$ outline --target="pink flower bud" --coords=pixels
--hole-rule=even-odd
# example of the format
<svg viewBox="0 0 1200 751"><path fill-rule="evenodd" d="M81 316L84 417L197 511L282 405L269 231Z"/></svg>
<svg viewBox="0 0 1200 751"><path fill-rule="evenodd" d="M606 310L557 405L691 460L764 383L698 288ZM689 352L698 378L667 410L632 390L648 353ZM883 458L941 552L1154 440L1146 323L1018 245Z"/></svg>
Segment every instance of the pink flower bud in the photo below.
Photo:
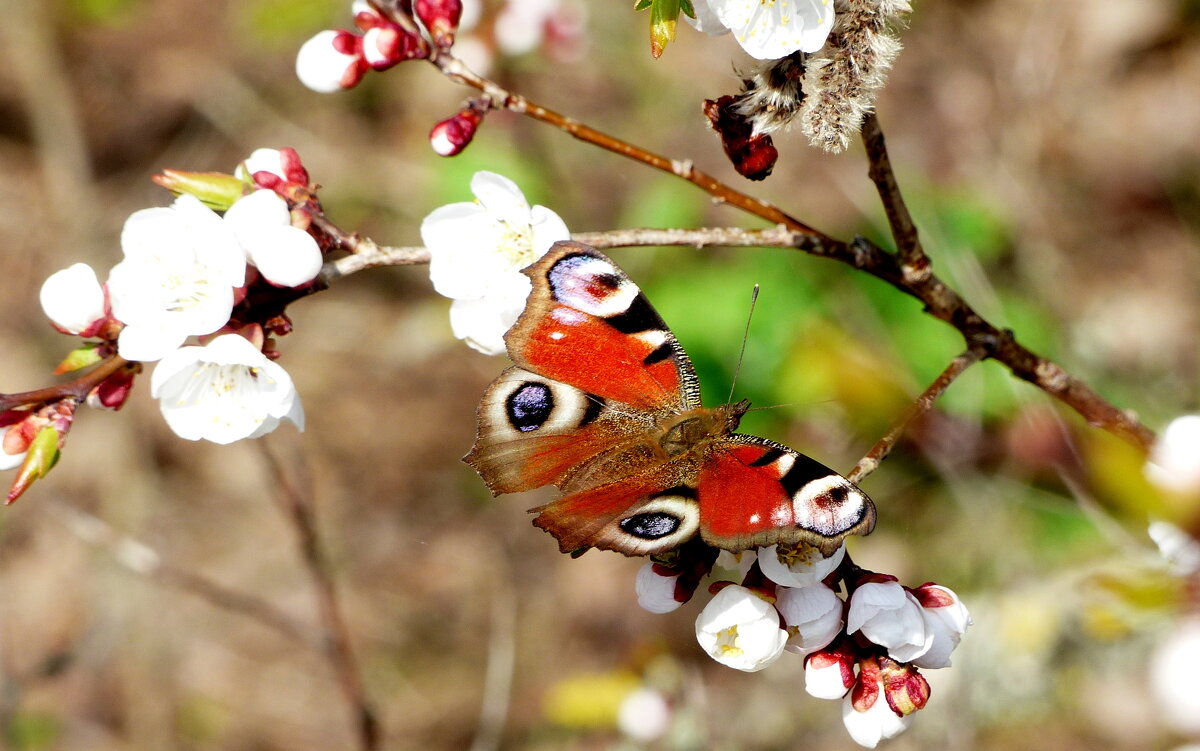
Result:
<svg viewBox="0 0 1200 751"><path fill-rule="evenodd" d="M434 151L439 155L446 157L454 156L463 151L473 138L486 110L480 107L470 105L451 117L436 124L430 132L430 143Z"/></svg>
<svg viewBox="0 0 1200 751"><path fill-rule="evenodd" d="M818 650L807 657L805 664L805 675L806 691L815 698L840 699L855 685L855 667L858 660L852 650L844 646Z"/></svg>
<svg viewBox="0 0 1200 751"><path fill-rule="evenodd" d="M462 14L463 9L461 0L415 0L414 7L416 15L429 33L435 44L442 49L447 49L454 43L454 35L458 27Z"/></svg>

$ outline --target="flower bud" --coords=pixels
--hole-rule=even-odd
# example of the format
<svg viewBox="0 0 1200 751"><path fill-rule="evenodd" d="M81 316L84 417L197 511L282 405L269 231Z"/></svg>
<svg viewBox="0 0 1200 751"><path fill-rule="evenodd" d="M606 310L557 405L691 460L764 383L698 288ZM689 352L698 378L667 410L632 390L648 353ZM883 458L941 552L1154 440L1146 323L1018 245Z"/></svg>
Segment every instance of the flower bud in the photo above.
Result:
<svg viewBox="0 0 1200 751"><path fill-rule="evenodd" d="M43 284L40 293L40 300L43 310L55 327L66 333L78 335L91 335L98 322L105 318L105 293L91 267L81 262L50 275Z"/></svg>
<svg viewBox="0 0 1200 751"><path fill-rule="evenodd" d="M848 635L860 631L866 639L887 649L890 657L901 662L909 662L926 654L934 643L934 632L927 627L923 610L917 599L897 582L883 575L873 575L874 579L860 584L851 595L846 628Z"/></svg>
<svg viewBox="0 0 1200 751"><path fill-rule="evenodd" d="M886 700L891 709L899 715L906 716L924 707L930 695L930 688L928 683L915 667L898 663L888 658L879 658L880 678Z"/></svg>
<svg viewBox="0 0 1200 751"><path fill-rule="evenodd" d="M873 657L859 662L860 673L854 687L843 701L843 722L847 731L855 742L865 747L874 748L884 739L894 737L905 730L910 720L909 716L903 716L894 711L884 696L885 692L880 673L880 666Z"/></svg>
<svg viewBox="0 0 1200 751"><path fill-rule="evenodd" d="M730 585L722 589L705 607L696 620L696 633L698 642L712 658L730 667L747 672L755 672L768 666L782 655L788 635L779 625L779 615L773 606L747 588L737 585Z"/></svg>
<svg viewBox="0 0 1200 751"><path fill-rule="evenodd" d="M449 48L454 43L454 36L461 19L463 8L461 0L415 0L414 9L417 17L424 26L437 47L444 50Z"/></svg>
<svg viewBox="0 0 1200 751"><path fill-rule="evenodd" d="M470 103L455 115L436 124L431 131L429 137L431 146L438 155L448 157L461 153L472 140L483 118L486 108Z"/></svg>
<svg viewBox="0 0 1200 751"><path fill-rule="evenodd" d="M100 408L118 410L124 405L132 389L136 373L133 369L122 368L92 389L87 396L86 400L88 404L94 408Z"/></svg>
<svg viewBox="0 0 1200 751"><path fill-rule="evenodd" d="M676 588L680 573L648 559L639 570L635 582L635 586L639 605L648 612L659 614L671 612L679 608L683 603L675 598Z"/></svg>
<svg viewBox="0 0 1200 751"><path fill-rule="evenodd" d="M842 699L855 683L855 670L857 658L852 649L844 646L819 650L808 656L805 663L805 686L808 693L816 698L827 699Z"/></svg>
<svg viewBox="0 0 1200 751"><path fill-rule="evenodd" d="M346 30L324 30L305 42L297 54L296 67L297 76L305 86L319 93L328 93L351 88L358 84L369 66L363 57L362 38Z"/></svg>
<svg viewBox="0 0 1200 751"><path fill-rule="evenodd" d="M928 652L912 661L915 666L930 669L947 667L951 665L950 655L959 643L968 626L972 623L969 613L959 598L952 590L933 583L926 583L910 591L922 607L927 629L933 634L933 642Z"/></svg>

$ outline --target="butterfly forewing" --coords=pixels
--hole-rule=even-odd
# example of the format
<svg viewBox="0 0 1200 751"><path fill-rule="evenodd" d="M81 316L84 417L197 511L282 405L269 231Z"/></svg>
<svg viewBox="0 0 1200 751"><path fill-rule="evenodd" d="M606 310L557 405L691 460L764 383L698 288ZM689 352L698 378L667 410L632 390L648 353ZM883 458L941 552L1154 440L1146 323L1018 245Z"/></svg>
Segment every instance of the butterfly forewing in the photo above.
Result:
<svg viewBox="0 0 1200 751"><path fill-rule="evenodd" d="M543 258L525 270L534 285L525 310L506 338L509 354L517 365L551 379L567 383L586 392L642 410L698 408L699 394L693 367L670 330L630 278L604 255L579 243L558 242Z"/></svg>

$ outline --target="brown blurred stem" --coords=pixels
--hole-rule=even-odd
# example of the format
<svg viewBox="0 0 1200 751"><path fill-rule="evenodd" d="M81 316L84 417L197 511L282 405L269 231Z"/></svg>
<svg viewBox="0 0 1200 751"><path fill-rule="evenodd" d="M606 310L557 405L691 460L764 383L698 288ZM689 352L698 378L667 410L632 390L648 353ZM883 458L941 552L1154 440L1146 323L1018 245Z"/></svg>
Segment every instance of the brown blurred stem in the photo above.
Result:
<svg viewBox="0 0 1200 751"><path fill-rule="evenodd" d="M970 367L984 358L985 352L979 348L973 348L964 352L954 359L950 364L938 377L905 411L893 424L888 431L868 452L846 476L851 482L859 483L878 468L882 461L888 456L903 433L913 420L929 411L936 401L957 378Z"/></svg>
<svg viewBox="0 0 1200 751"><path fill-rule="evenodd" d="M92 545L105 548L119 564L136 573L199 597L215 607L246 616L294 641L310 646L317 643L308 629L269 603L255 596L231 589L200 575L164 560L161 554L146 544L126 534L119 532L102 519L84 510L60 501L47 498L47 508L59 518L79 538Z"/></svg>
<svg viewBox="0 0 1200 751"><path fill-rule="evenodd" d="M272 451L266 439L257 442L279 490L276 496L280 506L295 532L301 558L312 581L317 599L319 615L324 633L321 650L333 670L344 698L354 717L359 749L366 751L375 751L380 748L381 734L377 717L367 698L360 671L351 642L350 633L341 608L335 583L329 571L329 563L323 552L316 526L311 500L305 490L309 484L295 482L295 467L286 467Z"/></svg>
<svg viewBox="0 0 1200 751"><path fill-rule="evenodd" d="M450 79L484 92L495 106L552 125L575 138L677 176L699 187L718 201L729 204L796 233L794 247L809 253L841 261L880 279L922 302L928 313L958 329L968 349L977 349L1008 367L1017 377L1028 381L1074 409L1092 425L1109 431L1147 451L1155 435L1132 415L1115 407L1083 382L1018 343L1013 332L1000 329L981 317L962 297L931 272L904 204L886 156L877 119L870 120L873 150L871 170L882 195L894 230L898 228L897 243L901 253L892 254L863 237L847 242L826 236L772 205L741 192L696 169L690 160L670 159L604 133L526 99L473 72L446 51L435 51L429 61Z"/></svg>

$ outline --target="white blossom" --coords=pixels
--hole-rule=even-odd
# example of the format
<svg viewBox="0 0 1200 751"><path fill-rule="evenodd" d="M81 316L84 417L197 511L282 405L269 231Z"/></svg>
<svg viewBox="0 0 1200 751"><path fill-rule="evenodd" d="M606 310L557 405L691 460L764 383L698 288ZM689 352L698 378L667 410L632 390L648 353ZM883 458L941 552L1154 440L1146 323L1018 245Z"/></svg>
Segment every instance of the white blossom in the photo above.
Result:
<svg viewBox="0 0 1200 751"><path fill-rule="evenodd" d="M916 590L916 597L921 604L927 629L933 634L933 642L928 651L911 662L916 667L931 669L949 667L951 663L950 655L960 642L964 633L972 621L967 609L956 594L948 588L934 584L926 584Z"/></svg>
<svg viewBox="0 0 1200 751"><path fill-rule="evenodd" d="M73 334L80 334L105 316L104 291L91 267L83 263L77 263L67 268L56 272L46 279L40 290L40 302L47 317L60 329Z"/></svg>
<svg viewBox="0 0 1200 751"><path fill-rule="evenodd" d="M711 34L722 34L730 31L746 53L760 60L783 58L797 51L814 52L822 48L834 22L834 10L832 0L694 0L696 18L684 17L698 30Z"/></svg>
<svg viewBox="0 0 1200 751"><path fill-rule="evenodd" d="M533 51L540 45L545 37L546 26L551 17L558 11L562 0L508 0L495 18L494 35L497 46L503 55L518 55Z"/></svg>
<svg viewBox="0 0 1200 751"><path fill-rule="evenodd" d="M505 351L503 334L516 320L524 306L530 287L529 280L519 271L541 257L556 241L569 239L569 232L558 214L543 206L530 207L521 191L511 180L490 172L477 172L470 183L476 201L451 204L436 209L424 219L421 229L422 237L431 254L430 275L435 290L456 302L451 311L451 322L455 335L485 354L499 354Z"/></svg>
<svg viewBox="0 0 1200 751"><path fill-rule="evenodd" d="M663 575L654 570L655 564L648 559L639 570L636 576L635 587L639 605L648 612L661 614L671 612L679 608L683 604L674 598L674 594L679 575Z"/></svg>
<svg viewBox="0 0 1200 751"><path fill-rule="evenodd" d="M319 93L330 93L353 87L361 79L363 62L357 47L361 47L361 40L348 32L331 30L323 30L302 45L297 54L295 70L298 78L308 88ZM351 42L356 49L349 51Z"/></svg>
<svg viewBox="0 0 1200 751"><path fill-rule="evenodd" d="M1200 415L1184 415L1171 421L1158 437L1151 450L1145 469L1146 476L1152 483L1165 490L1182 493L1200 493Z"/></svg>
<svg viewBox="0 0 1200 751"><path fill-rule="evenodd" d="M696 620L696 637L701 646L714 659L730 667L747 672L759 671L772 663L783 653L788 636L787 632L779 627L779 615L774 607L748 589L738 585L725 586L705 607Z"/></svg>
<svg viewBox="0 0 1200 751"><path fill-rule="evenodd" d="M234 301L234 289L245 282L245 256L237 239L220 217L191 195L180 196L170 207L146 209L134 213L127 219L120 238L125 258L111 270L107 284L113 316L125 325L118 338L118 353L127 360L155 361L181 345L189 335L207 335L227 324Z"/></svg>
<svg viewBox="0 0 1200 751"><path fill-rule="evenodd" d="M845 555L845 548L844 544L826 559L817 548L804 544L794 546L786 546L781 550L779 545L774 545L760 549L758 559L760 568L765 576L777 584L787 587L806 587L820 582L840 565Z"/></svg>
<svg viewBox="0 0 1200 751"><path fill-rule="evenodd" d="M266 358L260 350L243 337L232 333L214 338L208 345L182 347L164 357L156 367L151 379L151 395L160 400L160 409L170 428L182 438L225 444L241 439L258 437L272 431L286 418L303 430L304 422L303 409L290 377L282 367Z"/></svg>
<svg viewBox="0 0 1200 751"><path fill-rule="evenodd" d="M843 701L842 714L844 726L854 741L860 745L869 748L875 748L881 740L894 737L906 729L911 719L911 715L901 717L892 710L883 694L883 683L877 683L874 701L865 711L859 711L854 707L852 695L847 695Z"/></svg>
<svg viewBox="0 0 1200 751"><path fill-rule="evenodd" d="M239 199L224 215L225 222L229 225L246 255L246 259L256 267L264 278L276 286L297 287L312 281L321 270L323 257L316 240L302 229L292 226L287 202L274 191L261 189Z"/></svg>
<svg viewBox="0 0 1200 751"><path fill-rule="evenodd" d="M617 725L623 734L640 743L650 743L663 736L670 727L671 717L671 708L663 694L655 689L643 686L631 692L621 703L618 709Z"/></svg>
<svg viewBox="0 0 1200 751"><path fill-rule="evenodd" d="M845 631L851 635L859 631L872 642L886 648L891 658L902 663L910 662L928 652L934 642L934 632L927 626L923 609L917 599L895 581L863 583L852 593Z"/></svg>
<svg viewBox="0 0 1200 751"><path fill-rule="evenodd" d="M842 630L843 602L831 588L823 584L817 584L798 588L778 587L776 607L783 618L790 636L786 647L787 651L808 655L827 646Z"/></svg>
<svg viewBox="0 0 1200 751"><path fill-rule="evenodd" d="M1196 666L1200 664L1200 617L1193 616L1182 618L1153 651L1149 664L1149 684L1158 708L1166 725L1177 732L1186 735L1200 735L1200 692L1196 677Z"/></svg>

